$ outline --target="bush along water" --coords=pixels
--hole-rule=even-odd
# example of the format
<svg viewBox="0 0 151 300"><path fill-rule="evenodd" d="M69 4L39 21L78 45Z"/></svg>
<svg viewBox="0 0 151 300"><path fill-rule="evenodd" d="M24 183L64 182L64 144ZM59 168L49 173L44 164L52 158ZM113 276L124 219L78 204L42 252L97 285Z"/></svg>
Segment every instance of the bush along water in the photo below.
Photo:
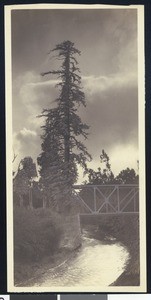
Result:
<svg viewBox="0 0 151 300"><path fill-rule="evenodd" d="M40 209L28 210L23 207L14 206L14 266L15 284L24 285L26 281L30 281L32 277L37 276L42 272L44 272L49 268L56 266L61 263L70 256L71 253L81 245L81 237L80 224L79 219L77 215L68 215L60 214L49 208L45 209L39 208Z"/></svg>
<svg viewBox="0 0 151 300"><path fill-rule="evenodd" d="M61 238L62 234L62 219L60 215L56 213L52 213L50 209L45 210L41 209L33 210L27 210L23 207L15 207L14 214L14 249L15 275L16 281L21 280L29 276L28 271L31 275L31 269L34 264L41 261L47 256L51 257L55 253L58 251Z"/></svg>

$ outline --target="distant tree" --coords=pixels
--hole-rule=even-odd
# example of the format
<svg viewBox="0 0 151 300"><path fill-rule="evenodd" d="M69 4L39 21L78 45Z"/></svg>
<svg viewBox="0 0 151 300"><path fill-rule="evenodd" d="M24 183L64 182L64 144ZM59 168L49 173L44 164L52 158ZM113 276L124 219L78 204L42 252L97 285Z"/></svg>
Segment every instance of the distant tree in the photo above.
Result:
<svg viewBox="0 0 151 300"><path fill-rule="evenodd" d="M136 173L134 169L127 168L123 170L118 174L118 176L116 178L116 182L120 184L137 184L139 181L139 177Z"/></svg>
<svg viewBox="0 0 151 300"><path fill-rule="evenodd" d="M59 81L56 86L59 90L59 97L55 100L56 104L56 109L44 109L41 116L43 116L47 119L43 127L42 144L42 152L38 158L38 164L41 166L40 171L42 187L46 199L50 202L57 206L59 205L64 206L70 203L71 199L71 190L72 186L76 181L78 177L77 164L83 167L86 172L87 168L87 160L92 158L80 138L87 138L89 126L83 123L77 112L80 105L86 106L85 96L81 88L81 78L79 74L80 72L76 58L76 55L80 55L80 51L74 47L74 43L70 41L65 41L55 46L50 52L56 52L56 59L61 61L62 63L59 69L46 72L42 74L44 76L49 74L56 75Z"/></svg>
<svg viewBox="0 0 151 300"><path fill-rule="evenodd" d="M23 206L24 198L22 197L28 193L29 189L29 185L27 176L24 170L21 170L19 169L13 181L13 190L15 194L19 197L19 205L22 206Z"/></svg>
<svg viewBox="0 0 151 300"><path fill-rule="evenodd" d="M33 207L32 200L32 190L31 192L33 180L37 175L36 166L31 157L26 157L20 161L17 173L13 181L14 191L19 196L20 202L20 206L23 206L23 196L29 193L29 205L31 209Z"/></svg>
<svg viewBox="0 0 151 300"><path fill-rule="evenodd" d="M104 167L99 167L96 172L95 170L89 169L88 180L89 178L89 184L109 184L114 183L114 179L115 180L113 172L111 170L111 166L109 157L103 149L102 152L100 156L100 159L101 165L104 165Z"/></svg>

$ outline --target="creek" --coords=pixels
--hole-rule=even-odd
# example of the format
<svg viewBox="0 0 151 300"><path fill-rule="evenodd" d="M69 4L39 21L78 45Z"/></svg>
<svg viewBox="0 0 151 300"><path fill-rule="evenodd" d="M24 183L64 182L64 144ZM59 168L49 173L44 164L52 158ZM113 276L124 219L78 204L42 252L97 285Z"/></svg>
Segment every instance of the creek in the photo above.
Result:
<svg viewBox="0 0 151 300"><path fill-rule="evenodd" d="M45 272L41 277L36 280L32 286L51 287L71 287L75 288L80 289L80 287L106 287L113 283L124 271L127 262L129 258L129 254L126 248L121 244L119 242L113 241L106 243L100 241L89 236L88 232L85 231L82 236L82 246L78 250L74 251L73 255L68 259L64 262L58 266Z"/></svg>

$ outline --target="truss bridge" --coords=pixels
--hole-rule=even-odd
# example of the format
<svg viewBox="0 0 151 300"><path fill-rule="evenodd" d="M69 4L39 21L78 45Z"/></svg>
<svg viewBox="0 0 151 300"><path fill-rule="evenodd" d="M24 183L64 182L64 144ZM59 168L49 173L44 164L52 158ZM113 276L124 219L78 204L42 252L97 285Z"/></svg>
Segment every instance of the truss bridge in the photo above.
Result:
<svg viewBox="0 0 151 300"><path fill-rule="evenodd" d="M135 184L126 184L120 185L117 184L113 185L73 185L73 195L76 201L78 201L80 214L91 214L95 215L108 214L139 214L139 186Z"/></svg>

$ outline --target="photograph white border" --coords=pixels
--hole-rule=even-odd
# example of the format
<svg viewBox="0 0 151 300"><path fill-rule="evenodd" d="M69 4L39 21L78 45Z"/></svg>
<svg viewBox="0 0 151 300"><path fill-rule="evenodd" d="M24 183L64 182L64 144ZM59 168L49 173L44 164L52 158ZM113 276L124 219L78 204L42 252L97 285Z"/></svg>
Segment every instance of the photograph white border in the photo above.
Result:
<svg viewBox="0 0 151 300"><path fill-rule="evenodd" d="M98 292L146 292L146 205L145 201L146 197L145 188L145 69L144 46L144 5L138 5L123 6L115 5L95 5L53 4L32 4L28 5L6 5L5 8L5 84L6 100L5 98L6 106L6 164L7 186L7 275L8 292L82 292L89 292L93 293ZM139 117L139 151L140 197L141 201L139 202L140 212L140 266L140 286L126 286L94 287L82 287L77 288L67 287L18 287L14 286L14 281L13 242L13 204L12 197L13 193L12 180L12 110L12 73L11 42L11 10L28 9L101 9L108 9L137 9L138 15L138 87Z"/></svg>

